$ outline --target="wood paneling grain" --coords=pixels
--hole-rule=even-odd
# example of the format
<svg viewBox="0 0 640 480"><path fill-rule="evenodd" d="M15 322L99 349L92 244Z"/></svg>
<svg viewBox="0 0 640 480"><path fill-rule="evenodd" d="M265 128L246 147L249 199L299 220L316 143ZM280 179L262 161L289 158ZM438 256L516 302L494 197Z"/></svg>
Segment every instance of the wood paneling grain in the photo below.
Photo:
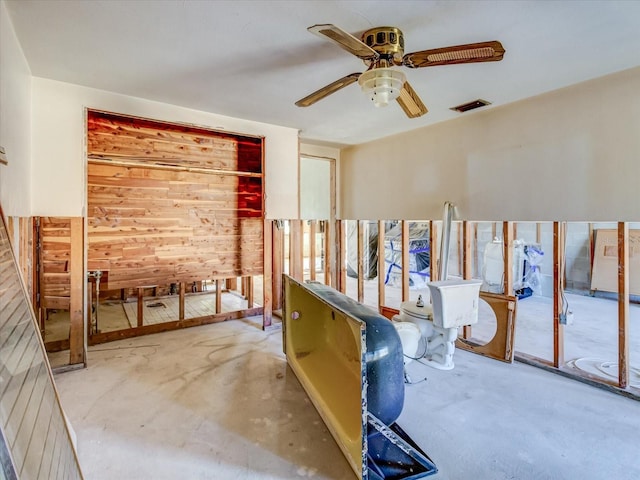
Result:
<svg viewBox="0 0 640 480"><path fill-rule="evenodd" d="M244 136L197 127L124 116L105 112L88 111L88 128L87 143L89 158L124 158L149 163L197 167L211 169L262 173L261 148L262 140L256 137Z"/></svg>
<svg viewBox="0 0 640 480"><path fill-rule="evenodd" d="M46 308L60 308L69 309L70 290L71 230L71 217L39 217L40 273L39 279L41 299L41 307Z"/></svg>
<svg viewBox="0 0 640 480"><path fill-rule="evenodd" d="M245 136L187 125L174 124L89 110L87 124L88 174L88 263L108 272L107 289L133 288L138 286L213 280L263 274L263 220L262 138Z"/></svg>

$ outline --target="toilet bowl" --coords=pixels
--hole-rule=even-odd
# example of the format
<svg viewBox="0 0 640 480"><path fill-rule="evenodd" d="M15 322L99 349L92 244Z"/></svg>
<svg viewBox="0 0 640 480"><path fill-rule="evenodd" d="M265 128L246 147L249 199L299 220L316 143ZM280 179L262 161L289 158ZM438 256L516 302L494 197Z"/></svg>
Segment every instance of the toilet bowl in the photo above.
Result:
<svg viewBox="0 0 640 480"><path fill-rule="evenodd" d="M410 322L416 325L420 330L422 336L424 337L432 324L432 320L433 310L431 305L427 302L422 301L422 296L419 296L418 301L408 301L402 302L399 315L397 316L399 321L406 322Z"/></svg>
<svg viewBox="0 0 640 480"><path fill-rule="evenodd" d="M424 363L434 368L442 370L449 370L454 368L453 356L455 351L455 343L458 333L458 327L477 323L479 296L479 289L483 282L476 280L449 280L429 283L432 304L423 301L421 295L417 301L402 302L400 313L392 318L398 323L411 323L418 327L421 336L426 343L425 351L420 350ZM408 348L413 349L413 344L407 344Z"/></svg>
<svg viewBox="0 0 640 480"><path fill-rule="evenodd" d="M399 335L403 350L403 357L404 365L406 365L418 356L418 350L420 342L422 336L419 328L415 323L404 321L400 321L397 314L392 322Z"/></svg>

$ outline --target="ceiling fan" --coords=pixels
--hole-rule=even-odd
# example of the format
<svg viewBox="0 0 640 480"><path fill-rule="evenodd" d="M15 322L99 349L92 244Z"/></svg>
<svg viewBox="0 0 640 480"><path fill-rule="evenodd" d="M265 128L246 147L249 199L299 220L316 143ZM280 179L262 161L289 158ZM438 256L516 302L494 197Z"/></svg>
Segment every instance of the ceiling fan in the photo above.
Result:
<svg viewBox="0 0 640 480"><path fill-rule="evenodd" d="M415 68L443 65L496 61L502 60L505 50L499 41L491 41L426 50L404 54L404 38L402 32L396 27L379 27L367 30L362 35L362 40L331 24L322 24L309 27L308 31L332 41L345 50L361 59L368 67L365 73L351 73L316 91L296 102L298 107L307 107L349 85L357 81L365 94L367 94L376 106L385 106L391 101L395 99L410 119L424 115L428 110L417 94L406 80L404 73L393 67L400 66Z"/></svg>

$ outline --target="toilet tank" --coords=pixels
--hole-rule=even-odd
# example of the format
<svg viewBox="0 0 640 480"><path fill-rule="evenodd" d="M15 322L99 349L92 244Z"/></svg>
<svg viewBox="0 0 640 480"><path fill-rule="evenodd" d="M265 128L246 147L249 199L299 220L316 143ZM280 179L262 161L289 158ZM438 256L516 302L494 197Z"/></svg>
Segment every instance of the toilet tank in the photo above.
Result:
<svg viewBox="0 0 640 480"><path fill-rule="evenodd" d="M428 283L431 295L433 311L433 319L434 325L444 328L453 328L477 323L478 317L479 293L482 282L481 280L447 280Z"/></svg>

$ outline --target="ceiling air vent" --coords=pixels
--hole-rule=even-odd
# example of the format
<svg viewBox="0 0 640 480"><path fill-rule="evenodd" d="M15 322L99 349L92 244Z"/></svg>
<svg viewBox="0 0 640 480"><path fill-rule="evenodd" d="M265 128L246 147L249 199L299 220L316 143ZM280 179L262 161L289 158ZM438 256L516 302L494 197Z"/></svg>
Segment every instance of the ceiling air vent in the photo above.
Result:
<svg viewBox="0 0 640 480"><path fill-rule="evenodd" d="M450 109L461 113L489 105L492 103L482 99L478 99L473 101L450 108Z"/></svg>

